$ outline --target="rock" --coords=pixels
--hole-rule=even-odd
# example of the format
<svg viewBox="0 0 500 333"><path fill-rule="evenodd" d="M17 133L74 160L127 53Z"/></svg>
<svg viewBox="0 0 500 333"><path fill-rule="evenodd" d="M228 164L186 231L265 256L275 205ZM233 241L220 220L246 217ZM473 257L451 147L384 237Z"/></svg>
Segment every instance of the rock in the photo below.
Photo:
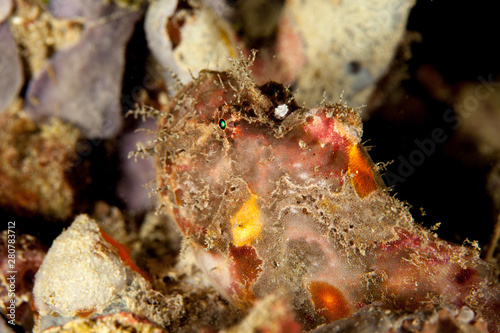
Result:
<svg viewBox="0 0 500 333"><path fill-rule="evenodd" d="M36 276L34 290L34 305L39 315L36 328L39 332L52 325L61 325L78 317L87 317L91 318L123 311L132 313L145 318L161 326L168 326L171 319L179 315L179 302L176 298L166 299L159 293L151 289L150 282L144 277L142 272L133 262L126 249L100 230L95 221L84 215L79 215L69 228L56 238Z"/></svg>
<svg viewBox="0 0 500 333"><path fill-rule="evenodd" d="M227 21L218 16L212 7L205 5L201 2L188 2L194 6L177 10L178 0L157 0L152 2L148 9L145 22L145 29L148 45L157 60L165 69L164 77L170 91L176 92L176 80L172 77L173 73L183 85L191 81L191 75L196 77L201 69L225 70L231 66L228 58L234 58L238 56L235 38L235 33Z"/></svg>
<svg viewBox="0 0 500 333"><path fill-rule="evenodd" d="M104 240L98 226L86 216L80 215L69 228L56 238L36 276L36 281L34 289L35 303L38 312L42 317L53 314L65 317L73 317L79 314L103 313L109 302L119 293L124 290L127 284L127 273L129 273L115 248Z"/></svg>
<svg viewBox="0 0 500 333"><path fill-rule="evenodd" d="M293 26L297 31L303 42L306 61L298 76L296 83L297 92L296 97L299 104L305 103L309 106L313 106L321 102L325 94L327 100L337 100L343 92L343 100L350 105L358 107L367 103L376 83L388 70L398 45L402 40L405 31L407 18L410 10L415 4L414 0L401 1L397 0L331 1L327 0L310 1L288 0L284 10L284 16L289 15Z"/></svg>
<svg viewBox="0 0 500 333"><path fill-rule="evenodd" d="M98 0L94 0L89 7L94 10L86 9L83 13L86 17L80 39L75 45L59 50L48 61L44 69L33 78L28 87L26 98L27 103L26 110L37 122L55 116L79 126L87 138L107 138L117 135L121 128L123 120L120 100L121 92L121 83L124 71L125 55L125 47L133 31L136 22L142 15L141 11L119 7L113 3L108 3ZM70 14L58 9L68 15L77 15L68 10Z"/></svg>
<svg viewBox="0 0 500 333"><path fill-rule="evenodd" d="M10 13L12 9L13 5L11 0L4 0L0 1L0 24L7 18Z"/></svg>
<svg viewBox="0 0 500 333"><path fill-rule="evenodd" d="M153 2L148 10L145 26L149 46L158 61L166 68L165 77L171 92L177 91L172 74L176 75L182 84L190 82L192 76L196 78L201 69L224 71L230 68L229 58L239 58L238 49L247 57L251 54L251 49L259 50L252 68L252 74L258 85L271 81L292 85L298 91L295 97L298 103L314 106L326 100L337 100L341 95L351 105L359 106L367 103L377 83L388 71L398 46L403 40L408 15L415 1L380 0L347 2L343 1L266 1L256 0L239 2L228 5L216 0L204 2L191 1L188 6L179 6L177 1L159 0Z"/></svg>
<svg viewBox="0 0 500 333"><path fill-rule="evenodd" d="M68 218L72 212L74 208L77 189L83 189L86 185L86 167L82 164L78 170L74 168L76 160L76 148L80 133L77 129L56 119L50 121L46 124L39 127L22 112L8 112L0 114L0 157L2 161L0 165L0 178L2 182L0 189L0 204L4 210L11 211L23 216L43 216L51 220Z"/></svg>
<svg viewBox="0 0 500 333"><path fill-rule="evenodd" d="M464 333L487 333L486 324L480 320L471 320L475 317L472 311L472 319L470 316L470 310L466 306L459 311L452 307L444 307L440 309L430 309L407 313L384 308L379 305L372 305L363 308L351 317L326 325L311 331L311 333L369 333L373 332L388 333L422 332L429 333L447 332ZM466 312L467 320L463 321L462 314Z"/></svg>
<svg viewBox="0 0 500 333"><path fill-rule="evenodd" d="M4 333L15 333L12 327L13 326L10 326L2 316L0 319L0 331Z"/></svg>
<svg viewBox="0 0 500 333"><path fill-rule="evenodd" d="M280 299L275 295L271 295L257 302L244 319L236 325L226 330L223 330L219 333L251 333L255 332L278 333L302 333L302 326L296 321L293 311L284 299Z"/></svg>
<svg viewBox="0 0 500 333"><path fill-rule="evenodd" d="M7 22L2 23L2 20L0 16L0 48L2 51L0 54L0 112L4 111L13 101L18 96L24 80L22 67L17 46L11 34L9 26ZM0 1L0 15L4 5L5 1Z"/></svg>
<svg viewBox="0 0 500 333"><path fill-rule="evenodd" d="M89 332L96 333L120 333L129 332L152 333L161 333L165 332L163 329L145 319L139 317L129 313L121 312L92 319L86 319L82 318L71 321L61 326L48 328L42 332L45 333L85 333Z"/></svg>

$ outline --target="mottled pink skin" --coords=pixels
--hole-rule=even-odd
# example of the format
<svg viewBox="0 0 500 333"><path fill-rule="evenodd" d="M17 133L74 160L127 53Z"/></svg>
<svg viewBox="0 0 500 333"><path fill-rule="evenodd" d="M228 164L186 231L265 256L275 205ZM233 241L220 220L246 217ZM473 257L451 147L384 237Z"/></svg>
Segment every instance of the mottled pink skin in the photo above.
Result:
<svg viewBox="0 0 500 333"><path fill-rule="evenodd" d="M500 293L489 266L479 259L475 251L438 240L434 235L415 224L404 206L388 194L374 166L360 143L361 124L355 111L340 105L334 105L304 110L289 102L284 88L257 87L247 79L230 77L226 73L202 72L199 79L184 88L172 103L168 116L160 123L161 143L157 148L158 174L163 199L184 234L190 239L199 263L219 291L236 305L248 306L255 300L271 293L281 294L288 300L306 329L350 315L364 305L377 301L394 308L412 310L431 304L442 303L469 306L487 321L491 331L498 330L500 319ZM282 120L274 118L274 107L287 103L291 112ZM225 130L218 125L221 118L228 124Z"/></svg>
<svg viewBox="0 0 500 333"><path fill-rule="evenodd" d="M420 302L424 302L431 297L441 298L446 301L459 307L466 305L470 306L471 301L482 307L481 313L490 323L489 327L490 331L498 330L500 321L500 291L498 284L494 284L495 278L490 266L477 258L477 253L439 240L433 241L424 240L420 235L410 233L405 230L399 230L399 239L381 246L376 254L373 266L376 271L385 273L388 277L381 286L390 297L391 301L399 308L417 309ZM419 261L411 261L412 256L420 256Z"/></svg>

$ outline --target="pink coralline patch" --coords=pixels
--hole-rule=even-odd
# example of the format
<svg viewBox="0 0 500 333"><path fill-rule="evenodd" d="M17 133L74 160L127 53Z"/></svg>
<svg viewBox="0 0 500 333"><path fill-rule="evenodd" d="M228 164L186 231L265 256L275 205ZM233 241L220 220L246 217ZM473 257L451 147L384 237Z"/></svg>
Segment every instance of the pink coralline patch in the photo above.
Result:
<svg viewBox="0 0 500 333"><path fill-rule="evenodd" d="M394 252L399 251L402 249L412 249L421 247L422 243L422 238L417 235L413 235L402 229L397 229L398 239L387 243L380 244L380 249L387 252Z"/></svg>
<svg viewBox="0 0 500 333"><path fill-rule="evenodd" d="M451 245L446 243L427 240L423 240L422 235L414 234L410 234L407 230L397 229L398 239L385 244L380 244L380 249L388 253L392 253L396 254L416 252L424 254L426 255L419 259L423 261L429 266L442 264L451 260L452 252L450 254ZM458 249L457 245L453 248Z"/></svg>
<svg viewBox="0 0 500 333"><path fill-rule="evenodd" d="M306 118L307 125L305 125L304 130L309 133L318 140L322 144L331 144L335 147L345 146L347 140L344 133L338 131L339 125L339 121L334 118L329 118L324 115L309 116L311 117Z"/></svg>

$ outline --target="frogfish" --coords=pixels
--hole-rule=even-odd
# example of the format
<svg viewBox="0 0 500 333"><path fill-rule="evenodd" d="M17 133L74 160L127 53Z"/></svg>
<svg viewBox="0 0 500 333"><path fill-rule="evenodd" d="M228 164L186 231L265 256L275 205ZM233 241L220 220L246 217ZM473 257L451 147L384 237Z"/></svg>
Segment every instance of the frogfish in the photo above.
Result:
<svg viewBox="0 0 500 333"><path fill-rule="evenodd" d="M362 125L358 111L341 103L320 105L312 108L298 107L289 88L272 81L258 87L251 77L247 64L243 61L227 72L201 71L195 80L181 88L159 120L157 137L153 144L160 198L168 214L173 217L195 255L197 262L218 292L235 305L245 309L268 294L277 294L287 300L305 330L350 316L363 307L378 302L391 309L414 311L426 306L449 305L459 308L467 306L487 323L489 332L500 330L500 290L493 268L480 258L477 249L447 243L414 221L407 207L392 196L382 179L380 167L373 163L361 141Z"/></svg>

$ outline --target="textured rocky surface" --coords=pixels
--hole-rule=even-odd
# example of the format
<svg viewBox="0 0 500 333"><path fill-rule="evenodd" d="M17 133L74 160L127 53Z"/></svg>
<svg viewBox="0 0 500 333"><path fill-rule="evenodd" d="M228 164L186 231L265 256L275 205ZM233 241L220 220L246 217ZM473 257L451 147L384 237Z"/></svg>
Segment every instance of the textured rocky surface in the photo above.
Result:
<svg viewBox="0 0 500 333"><path fill-rule="evenodd" d="M132 314L120 312L115 314L100 317L93 319L77 319L60 326L48 328L42 332L45 333L82 333L86 332L99 333L122 333L129 332L152 333L162 333L166 331L148 321Z"/></svg>
<svg viewBox="0 0 500 333"><path fill-rule="evenodd" d="M298 76L296 86L298 88L297 101L305 101L307 105L312 106L320 102L325 91L328 100L335 100L344 92L343 97L351 106L356 107L367 103L376 83L387 71L398 45L402 40L409 11L415 5L415 0L339 1L319 1L309 2L290 0L285 8L285 15L290 15L293 25L304 44L303 51L307 60ZM316 15L320 12L328 13L324 15Z"/></svg>
<svg viewBox="0 0 500 333"><path fill-rule="evenodd" d="M13 101L17 96L21 88L23 81L23 72L17 47L11 33L8 23L3 23L0 17L0 48L2 51L0 57L0 112L4 111Z"/></svg>
<svg viewBox="0 0 500 333"><path fill-rule="evenodd" d="M5 333L14 333L14 331L12 327L8 325L4 318L2 318L4 317L0 318L0 330Z"/></svg>
<svg viewBox="0 0 500 333"><path fill-rule="evenodd" d="M171 91L175 91L175 81L172 77L172 73L184 84L191 82L191 75L197 76L198 72L205 68L217 70L223 70L229 68L230 64L229 57L233 58L237 56L235 33L228 22L219 17L213 9L202 2L190 2L192 7L183 1L160 0L151 2L145 22L145 31L149 46L156 58L165 69L164 77Z"/></svg>
<svg viewBox="0 0 500 333"><path fill-rule="evenodd" d="M162 0L153 2L148 11L145 28L149 46L160 63L167 67L165 78L170 85L174 84L173 73L184 84L191 81L191 75L197 77L200 69L225 70L231 66L228 58L238 58L237 48L247 55L253 47L259 50L253 69L254 76L259 85L271 80L286 84L293 84L298 90L297 101L312 106L321 102L325 96L330 100L336 100L344 91L344 97L350 105L359 106L367 103L377 83L387 72L398 46L402 42L409 11L414 4L414 0L399 1L389 0L367 1L320 1L308 2L291 0L287 1L243 1L230 5L217 1L177 1Z"/></svg>
<svg viewBox="0 0 500 333"><path fill-rule="evenodd" d="M410 313L404 313L387 309L376 305L365 307L349 318L343 319L333 323L320 327L310 332L315 333L347 333L392 332L396 333L411 332L421 332L432 333L437 332L472 333L484 333L488 332L486 325L481 319L476 320L474 312L465 306L459 310L448 307L437 309L430 308Z"/></svg>
<svg viewBox="0 0 500 333"><path fill-rule="evenodd" d="M204 328L229 326L242 317L235 308L229 306L209 285L201 271L193 266L193 261L185 257L176 268L171 262L164 273L165 279L152 279L136 266L130 255L128 248L117 242L99 228L96 222L85 215L79 215L69 228L56 238L36 275L33 293L36 313L35 332L41 332L52 326L63 326L56 329L83 332L89 327L111 327L113 323L112 319L102 320L98 318L121 312L127 312L131 318L137 316L169 331L193 331ZM90 318L86 321L77 321L69 323L79 318ZM165 284L165 280L173 281Z"/></svg>
<svg viewBox="0 0 500 333"><path fill-rule="evenodd" d="M13 5L11 0L5 0L0 2L0 23L2 23L8 16L9 15Z"/></svg>
<svg viewBox="0 0 500 333"><path fill-rule="evenodd" d="M39 332L53 325L59 325L78 317L88 317L126 311L145 317L154 322L163 325L168 325L170 318L175 316L178 309L174 299L170 303L159 293L152 290L149 282L131 259L126 249L105 233L101 231L95 222L85 215L80 215L65 232L60 235L54 242L36 275L34 290L34 305L38 315L35 331Z"/></svg>
<svg viewBox="0 0 500 333"><path fill-rule="evenodd" d="M51 57L40 72L31 80L27 93L27 110L34 119L40 120L52 117L57 117L73 123L80 127L88 138L105 138L117 135L121 128L123 120L120 102L121 82L123 77L125 58L125 47L134 29L134 23L143 15L139 9L120 8L117 4L96 0L91 2L91 6L83 5L78 1L72 6L68 4L55 6L53 10L59 15L72 17L82 15L85 20L79 40L73 45L60 50ZM57 80L52 79L57 76Z"/></svg>
<svg viewBox="0 0 500 333"><path fill-rule="evenodd" d="M5 112L0 115L0 155L2 162L0 166L0 203L4 209L25 216L42 215L49 219L64 219L69 217L73 210L75 197L77 196L76 189L81 189L85 187L85 181L81 181L77 187L73 182L78 175L85 175L85 172L77 172L73 168L76 157L76 145L81 134L76 128L57 119L51 121L39 127L28 117L23 112Z"/></svg>

